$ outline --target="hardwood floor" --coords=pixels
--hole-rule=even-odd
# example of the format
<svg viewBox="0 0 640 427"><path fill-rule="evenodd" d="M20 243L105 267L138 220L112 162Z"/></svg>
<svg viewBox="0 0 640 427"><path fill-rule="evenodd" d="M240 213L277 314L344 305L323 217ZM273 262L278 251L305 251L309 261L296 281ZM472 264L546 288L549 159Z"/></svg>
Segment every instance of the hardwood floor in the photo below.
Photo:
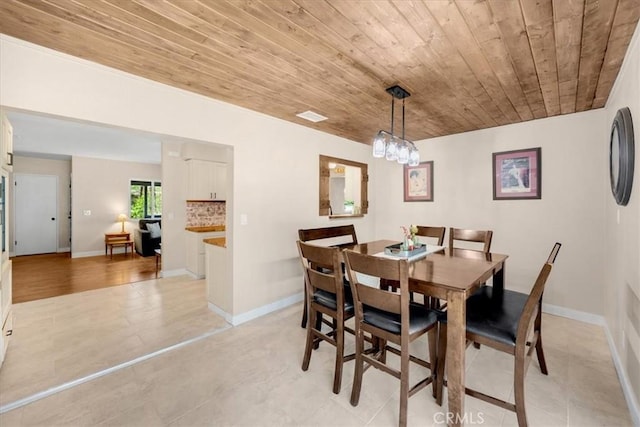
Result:
<svg viewBox="0 0 640 427"><path fill-rule="evenodd" d="M71 258L70 253L48 254L13 257L13 304L85 291L152 279L156 278L155 269L155 257L141 257L136 254L132 260L130 255L115 254L111 260L108 256L101 256L77 258Z"/></svg>

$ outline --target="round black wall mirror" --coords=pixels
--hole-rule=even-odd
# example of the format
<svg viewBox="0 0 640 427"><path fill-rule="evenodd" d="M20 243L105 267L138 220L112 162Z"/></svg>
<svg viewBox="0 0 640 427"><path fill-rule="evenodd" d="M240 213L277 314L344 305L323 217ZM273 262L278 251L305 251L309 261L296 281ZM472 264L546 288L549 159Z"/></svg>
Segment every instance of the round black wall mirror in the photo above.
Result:
<svg viewBox="0 0 640 427"><path fill-rule="evenodd" d="M611 130L610 139L610 176L612 192L617 204L624 206L628 203L631 193L633 181L635 153L634 148L634 134L631 113L628 107L619 109L614 119Z"/></svg>

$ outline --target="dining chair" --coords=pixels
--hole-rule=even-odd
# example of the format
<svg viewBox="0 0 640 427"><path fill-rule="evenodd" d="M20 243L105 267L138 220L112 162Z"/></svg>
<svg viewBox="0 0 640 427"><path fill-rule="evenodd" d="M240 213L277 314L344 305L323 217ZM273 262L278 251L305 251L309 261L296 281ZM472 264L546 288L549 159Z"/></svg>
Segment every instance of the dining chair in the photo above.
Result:
<svg viewBox="0 0 640 427"><path fill-rule="evenodd" d="M527 421L525 408L524 385L525 376L535 350L541 371L544 375L548 375L542 344L542 298L546 282L561 246L560 242L555 244L547 260L543 266L529 294L509 290L495 291L493 287L486 286L481 288L481 292L475 293L467 300L466 317L466 337L469 342L473 341L514 356L514 389L515 403L507 402L469 388L465 390L466 394L517 413L518 427L527 427ZM444 384L444 370L447 339L447 327L446 312L439 315L439 330L438 349L436 399L438 403L442 403L442 388Z"/></svg>
<svg viewBox="0 0 640 427"><path fill-rule="evenodd" d="M461 229L451 227L449 231L449 252L452 254L460 251L464 252L466 257L469 257L471 251L478 251L484 254L486 254L490 252L492 237L492 230L483 230ZM478 243L482 243L483 245L481 250L468 248L456 248L455 243L456 241ZM439 302L440 308L444 309L446 307L446 303ZM480 348L480 343L474 343L474 347L478 349ZM482 287L486 286L483 282Z"/></svg>
<svg viewBox="0 0 640 427"><path fill-rule="evenodd" d="M482 252L486 253L490 252L492 236L492 230L476 230L453 228L452 226L449 231L449 250L452 251L456 248L455 243L457 241L483 243Z"/></svg>
<svg viewBox="0 0 640 427"><path fill-rule="evenodd" d="M348 249L343 252L345 260L354 303L356 346L356 363L350 405L358 406L364 373L371 365L401 380L400 397L399 426L406 426L408 398L430 384L435 388L437 325L437 312L409 300L409 264L407 260L396 260L361 254ZM429 362L410 354L409 344L427 332L428 337ZM361 275L371 278L399 281L400 293L391 292L360 282ZM413 362L430 369L430 375L418 382L410 389L409 376L409 362ZM398 370L386 363L387 351L400 356L400 369ZM364 347L365 333L370 334L374 345L375 352L367 352ZM387 341L394 344L398 347L387 345Z"/></svg>
<svg viewBox="0 0 640 427"><path fill-rule="evenodd" d="M347 225L317 228L309 229L298 229L298 236L301 242L317 241L318 244L322 243L327 246L331 245L340 248L352 246L358 244L355 228L353 224ZM307 301L306 287L304 287L304 297L305 303L303 307L303 314L301 322L301 327L305 329L307 321L307 308L306 299ZM318 322L322 321L320 315Z"/></svg>
<svg viewBox="0 0 640 427"><path fill-rule="evenodd" d="M316 246L297 241L300 258L304 269L305 286L309 297L306 304L309 315L309 321L307 325L307 335L302 370L307 371L309 367L312 351L321 339L328 342L336 347L333 392L339 394L341 387L343 362L354 359L354 355L344 357L344 333L346 329L354 334L353 330L345 327L345 321L354 316L354 308L349 284L344 282L344 275L342 271L342 259L339 248ZM325 334L321 330L322 322L315 322L319 313L329 316L333 319L331 331ZM324 266L319 269L314 266Z"/></svg>

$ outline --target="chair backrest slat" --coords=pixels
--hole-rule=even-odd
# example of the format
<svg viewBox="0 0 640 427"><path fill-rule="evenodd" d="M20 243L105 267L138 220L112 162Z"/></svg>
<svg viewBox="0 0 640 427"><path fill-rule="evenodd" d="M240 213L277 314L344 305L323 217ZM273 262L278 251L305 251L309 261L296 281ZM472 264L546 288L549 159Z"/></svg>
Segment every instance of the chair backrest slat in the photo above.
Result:
<svg viewBox="0 0 640 427"><path fill-rule="evenodd" d="M362 304L376 308L385 311L400 314L401 312L401 299L400 294L396 294L388 291L378 289L368 285L357 282L359 283L356 283L358 299Z"/></svg>
<svg viewBox="0 0 640 427"><path fill-rule="evenodd" d="M490 251L492 236L492 230L472 230L466 229L450 228L449 235L449 247L451 251L454 247L454 241L461 241L482 243L483 247L482 252L488 253Z"/></svg>
<svg viewBox="0 0 640 427"><path fill-rule="evenodd" d="M354 245L358 243L354 225L350 223L350 225L337 226L316 228L312 229L299 229L298 232L300 241L305 242L316 240L330 239L338 237L349 236L351 237L351 241L342 245L350 244Z"/></svg>
<svg viewBox="0 0 640 427"><path fill-rule="evenodd" d="M417 228L418 230L416 234L419 236L429 237L437 239L437 246L443 246L446 229L445 227L423 226L418 225Z"/></svg>
<svg viewBox="0 0 640 427"><path fill-rule="evenodd" d="M408 285L408 262L404 260L392 260L358 253L351 250L344 250L344 255L351 284L352 293L357 304L356 310L361 312L362 308L359 303L385 311L401 314L403 306L408 307L409 298ZM356 272L367 276L382 279L398 281L401 289L399 294L374 287L359 281Z"/></svg>
<svg viewBox="0 0 640 427"><path fill-rule="evenodd" d="M338 248L317 246L297 241L300 257L304 270L305 282L312 288L308 290L313 293L315 289L321 289L335 294L339 293L338 284L342 283L342 275L340 257L340 251Z"/></svg>
<svg viewBox="0 0 640 427"><path fill-rule="evenodd" d="M320 289L329 292L336 294L336 283L333 271L329 272L321 271L317 271L312 268L307 269L308 279L311 285L315 289Z"/></svg>

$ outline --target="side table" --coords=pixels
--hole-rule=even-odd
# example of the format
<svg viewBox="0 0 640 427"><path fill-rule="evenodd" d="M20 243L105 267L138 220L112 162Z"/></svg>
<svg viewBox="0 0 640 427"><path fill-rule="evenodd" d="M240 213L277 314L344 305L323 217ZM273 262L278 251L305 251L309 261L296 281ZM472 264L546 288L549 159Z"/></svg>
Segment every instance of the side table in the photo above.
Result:
<svg viewBox="0 0 640 427"><path fill-rule="evenodd" d="M115 233L105 233L105 257L107 254L107 250L109 247L110 258L113 259L113 246L124 246L125 250L125 255L126 257L128 248L132 249L131 250L131 257L133 260L134 254L134 242L131 238L130 233L126 232L119 232Z"/></svg>

